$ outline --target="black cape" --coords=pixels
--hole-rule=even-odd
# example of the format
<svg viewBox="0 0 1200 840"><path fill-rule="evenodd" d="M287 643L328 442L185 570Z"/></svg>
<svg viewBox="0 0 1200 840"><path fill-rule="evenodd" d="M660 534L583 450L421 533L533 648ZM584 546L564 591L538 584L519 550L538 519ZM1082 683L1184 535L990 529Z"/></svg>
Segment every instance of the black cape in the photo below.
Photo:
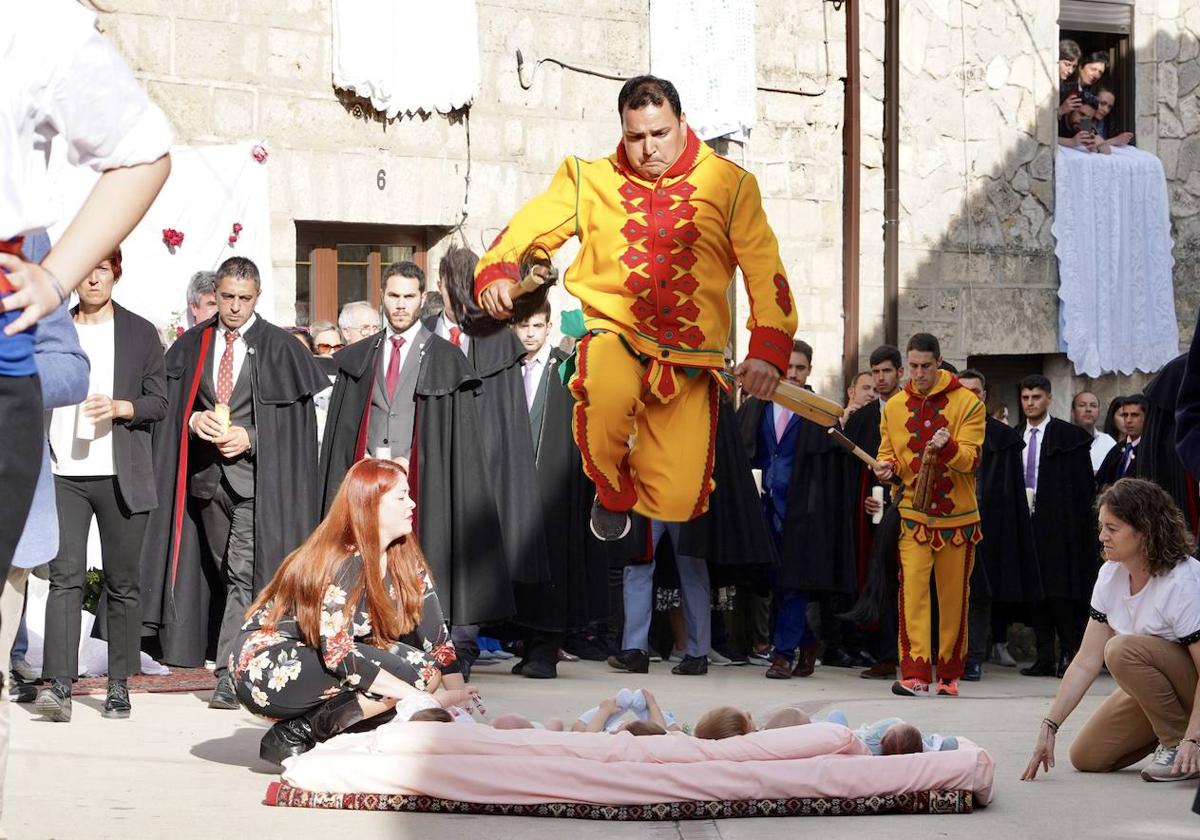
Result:
<svg viewBox="0 0 1200 840"><path fill-rule="evenodd" d="M1100 564L1095 513L1093 507L1096 489L1090 454L1092 438L1086 431L1062 420L1052 417L1046 427L1039 464L1038 489L1032 521L1044 597L1082 599L1090 598ZM1024 439L1024 425L1016 431Z"/></svg>
<svg viewBox="0 0 1200 840"><path fill-rule="evenodd" d="M1176 424L1175 418L1180 388L1184 377L1188 356L1184 353L1164 366L1144 390L1148 405L1142 439L1137 448L1139 457L1135 460L1135 475L1154 482L1169 493L1184 514L1194 536L1200 528L1200 491L1194 474L1184 465L1175 448Z"/></svg>
<svg viewBox="0 0 1200 840"><path fill-rule="evenodd" d="M468 360L478 375L480 384L477 390L484 459L482 463L491 485L500 519L503 542L513 582L536 583L549 579L549 567L541 494L529 423L529 416L524 387L522 363L526 350L510 328L487 335L471 336L468 348ZM436 322L427 322L425 326L433 332Z"/></svg>
<svg viewBox="0 0 1200 840"><path fill-rule="evenodd" d="M608 571L610 558L623 552L625 558L636 556L639 547L629 537L610 545L599 541L590 533L590 512L595 490L583 471L582 458L572 436L573 397L561 380L560 369L568 355L554 348L548 363L542 424L536 448L536 461L549 561L549 579L541 583L513 583L516 606L515 624L536 630L551 632L575 631L608 616Z"/></svg>
<svg viewBox="0 0 1200 840"><path fill-rule="evenodd" d="M978 474L978 500L983 537L977 548L970 584L972 597L989 598L995 602L1012 603L1034 603L1042 598L1041 580L1034 540L1032 523L1025 494L1023 456L1025 445L1021 435L1002 422L989 417L986 422L985 435Z"/></svg>
<svg viewBox="0 0 1200 840"><path fill-rule="evenodd" d="M858 574L850 513L845 503L845 484L847 477L844 451L832 441L826 429L799 417L794 458L788 489L787 505L781 538L778 584L782 587L813 592L854 593L858 592ZM757 456L761 423L767 402L749 397L738 410L738 422L745 451L751 461Z"/></svg>
<svg viewBox="0 0 1200 840"><path fill-rule="evenodd" d="M865 510L864 503L874 486L878 483L869 467L857 458L847 453L845 461L847 473L844 479L843 495L850 520L859 589L865 587L871 564L874 538L879 526L875 525ZM843 434L867 454L877 456L881 440L880 424L882 407L879 400L875 399L853 412L846 421ZM884 496L885 504L891 501L891 485L884 482Z"/></svg>
<svg viewBox="0 0 1200 840"><path fill-rule="evenodd" d="M430 336L421 358L416 387L417 410L414 425L416 464L417 535L449 622L456 624L473 624L510 617L514 608L498 513L490 484L485 480L477 393L479 379L460 350L435 335ZM332 501L348 469L355 461L364 420L369 407L384 331L337 352L338 374L330 400L320 458L319 481L324 511Z"/></svg>
<svg viewBox="0 0 1200 840"><path fill-rule="evenodd" d="M186 496L187 478L186 425L204 363L204 346L215 341L216 316L184 333L166 352L168 415L155 428L153 449L159 506L150 517L141 553L143 624L158 631L163 661L180 666L201 666L210 652L213 633L219 625L225 591L216 568L221 558L211 558L198 535L198 505ZM271 579L282 560L308 537L318 521L319 495L314 479L317 467L316 421L312 397L329 385L324 372L292 335L259 317L243 337L249 348L245 363L252 377L257 448L255 455L255 556L253 590L256 595Z"/></svg>
<svg viewBox="0 0 1200 840"><path fill-rule="evenodd" d="M1119 443L1109 450L1095 474L1095 481L1098 492L1117 481L1119 477L1120 463L1124 455L1125 444ZM1130 456L1130 463L1126 475L1130 477L1138 476L1137 467L1140 460L1145 442L1144 437L1133 450Z"/></svg>
<svg viewBox="0 0 1200 840"><path fill-rule="evenodd" d="M723 392L718 397L713 473L714 489L709 499L709 511L681 526L677 552L686 556L706 558L710 567L710 583L714 588L738 583L755 584L763 582L768 569L778 564L778 554L761 506L749 459L742 442L737 416L729 399Z"/></svg>

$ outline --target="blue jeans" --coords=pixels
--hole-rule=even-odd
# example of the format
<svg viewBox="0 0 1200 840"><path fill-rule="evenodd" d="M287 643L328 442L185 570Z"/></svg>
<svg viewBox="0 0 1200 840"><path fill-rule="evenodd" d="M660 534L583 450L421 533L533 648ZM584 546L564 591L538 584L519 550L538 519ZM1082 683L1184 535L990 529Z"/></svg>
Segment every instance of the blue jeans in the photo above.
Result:
<svg viewBox="0 0 1200 840"><path fill-rule="evenodd" d="M775 654L785 656L791 660L796 649L809 646L815 639L808 624L806 615L808 602L807 594L798 590L775 588L773 594L776 606L775 626L772 639Z"/></svg>
<svg viewBox="0 0 1200 840"><path fill-rule="evenodd" d="M711 648L711 597L707 563L704 559L677 554L676 558L681 584L681 599L684 612L687 637L686 655L700 657L707 656ZM653 560L648 563L627 565L624 569L624 600L625 621L622 648L648 651L654 592L653 579L655 564ZM666 523L654 521L652 535L655 547L664 534L670 535L673 547L679 545L678 535L681 523Z"/></svg>

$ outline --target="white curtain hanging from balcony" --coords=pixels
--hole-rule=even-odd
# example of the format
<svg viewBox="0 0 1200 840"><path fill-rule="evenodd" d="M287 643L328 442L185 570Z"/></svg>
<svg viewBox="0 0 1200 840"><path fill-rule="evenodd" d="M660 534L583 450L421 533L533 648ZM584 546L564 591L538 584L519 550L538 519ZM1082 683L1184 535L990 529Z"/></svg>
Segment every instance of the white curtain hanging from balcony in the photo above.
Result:
<svg viewBox="0 0 1200 840"><path fill-rule="evenodd" d="M475 0L333 0L333 85L368 99L374 108L391 119L401 114L449 112L471 103L480 90L479 40Z"/></svg>
<svg viewBox="0 0 1200 840"><path fill-rule="evenodd" d="M755 12L753 0L650 0L650 66L653 74L669 80L678 88L689 125L704 140L726 136L744 142L756 121L756 85Z"/></svg>

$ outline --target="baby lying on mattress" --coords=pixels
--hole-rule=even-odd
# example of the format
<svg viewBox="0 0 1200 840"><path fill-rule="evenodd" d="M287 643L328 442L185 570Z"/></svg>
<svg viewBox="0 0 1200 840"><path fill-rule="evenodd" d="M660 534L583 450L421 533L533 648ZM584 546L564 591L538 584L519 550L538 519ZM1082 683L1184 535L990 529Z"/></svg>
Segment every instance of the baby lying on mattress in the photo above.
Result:
<svg viewBox="0 0 1200 840"><path fill-rule="evenodd" d="M918 728L898 718L886 718L872 723L864 724L853 730L855 735L873 755L898 755L951 750L957 749L957 737L939 735L923 736ZM731 706L721 706L706 712L697 723L693 732L695 737L716 740L748 734L756 730L751 714L747 711ZM790 707L779 710L768 718L762 729L766 730L786 727L807 725L813 722L812 718L802 710ZM848 720L842 712L833 709L823 721L849 727Z"/></svg>

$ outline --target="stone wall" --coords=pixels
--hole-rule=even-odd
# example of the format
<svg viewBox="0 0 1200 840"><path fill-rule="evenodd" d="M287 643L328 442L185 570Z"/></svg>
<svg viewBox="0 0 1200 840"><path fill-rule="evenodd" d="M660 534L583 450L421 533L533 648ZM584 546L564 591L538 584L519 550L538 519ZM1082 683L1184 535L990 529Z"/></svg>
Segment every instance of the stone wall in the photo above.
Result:
<svg viewBox="0 0 1200 840"><path fill-rule="evenodd" d="M593 158L611 153L620 137L614 105L619 83L542 65L527 92L518 85L514 50L522 49L528 73L536 59L547 56L608 73L631 76L649 68L647 0L480 0L478 6L482 85L467 121L438 114L385 122L339 98L331 84L331 1L325 0L122 0L116 13L101 15L101 24L172 121L181 145L264 139L270 146L273 273L277 323L292 323L295 292L296 220L427 226L432 229L431 266L449 241L444 235L466 217L459 237L477 251L489 243L515 209L545 186L558 163L570 153ZM757 175L799 302L803 336L816 346L817 386L833 395L839 391L841 334L841 122L844 57L844 17L819 0L758 0L757 46L760 84L827 93L814 98L772 93L758 94L759 123L747 145L731 144L725 153ZM387 171L387 188L377 189L376 172ZM575 252L569 245L560 256L564 266Z"/></svg>

